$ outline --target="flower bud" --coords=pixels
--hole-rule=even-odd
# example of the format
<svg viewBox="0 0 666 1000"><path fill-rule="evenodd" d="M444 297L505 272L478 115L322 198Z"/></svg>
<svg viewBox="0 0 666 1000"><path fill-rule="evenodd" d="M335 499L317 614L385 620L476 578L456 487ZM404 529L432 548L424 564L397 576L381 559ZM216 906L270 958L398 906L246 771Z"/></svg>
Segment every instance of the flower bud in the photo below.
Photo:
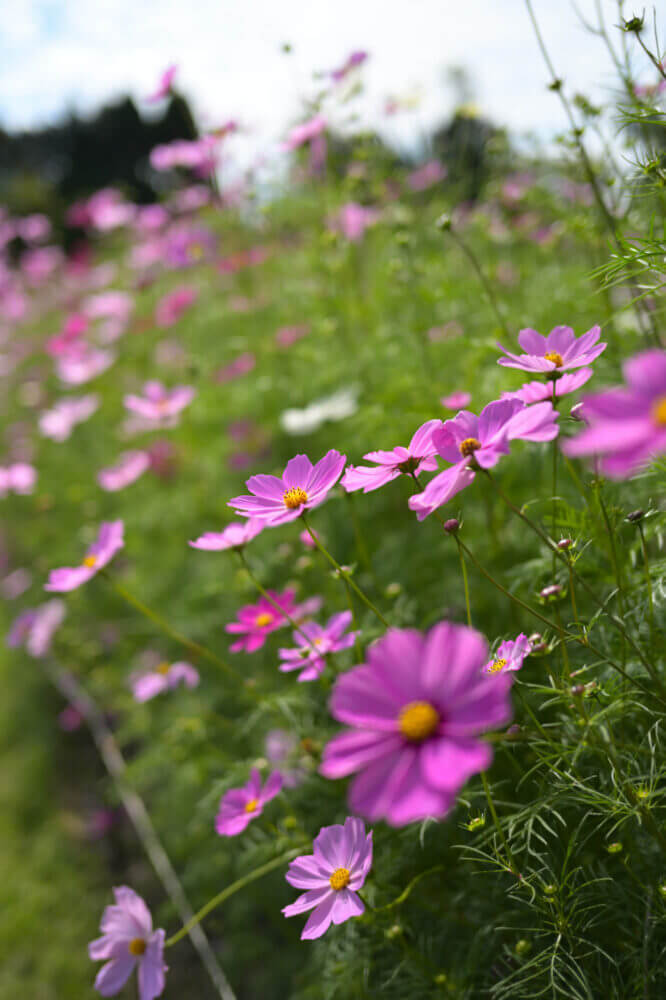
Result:
<svg viewBox="0 0 666 1000"><path fill-rule="evenodd" d="M452 224L451 217L446 213L442 213L437 220L436 225L439 230L445 232L451 230Z"/></svg>
<svg viewBox="0 0 666 1000"><path fill-rule="evenodd" d="M450 534L454 534L459 530L460 524L457 518L450 518L444 522L443 526L445 531Z"/></svg>
<svg viewBox="0 0 666 1000"><path fill-rule="evenodd" d="M607 846L607 850L609 854L617 854L622 852L623 846L621 842L613 842Z"/></svg>
<svg viewBox="0 0 666 1000"><path fill-rule="evenodd" d="M637 523L641 521L645 515L645 511L641 509L636 509L628 514L626 517L626 520L632 523Z"/></svg>
<svg viewBox="0 0 666 1000"><path fill-rule="evenodd" d="M574 545L574 541L569 538L564 538L557 542L557 547L559 550L566 551Z"/></svg>

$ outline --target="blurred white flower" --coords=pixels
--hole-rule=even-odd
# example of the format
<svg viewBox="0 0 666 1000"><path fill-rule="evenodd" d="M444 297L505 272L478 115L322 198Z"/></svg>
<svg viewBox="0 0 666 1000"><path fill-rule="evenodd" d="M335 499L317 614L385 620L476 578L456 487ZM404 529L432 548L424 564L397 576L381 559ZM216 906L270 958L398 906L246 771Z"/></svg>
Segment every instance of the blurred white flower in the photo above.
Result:
<svg viewBox="0 0 666 1000"><path fill-rule="evenodd" d="M316 401L301 409L294 408L283 411L279 418L282 429L293 435L298 435L310 433L316 430L327 421L340 421L354 414L358 408L358 386L352 386L340 390L333 394Z"/></svg>

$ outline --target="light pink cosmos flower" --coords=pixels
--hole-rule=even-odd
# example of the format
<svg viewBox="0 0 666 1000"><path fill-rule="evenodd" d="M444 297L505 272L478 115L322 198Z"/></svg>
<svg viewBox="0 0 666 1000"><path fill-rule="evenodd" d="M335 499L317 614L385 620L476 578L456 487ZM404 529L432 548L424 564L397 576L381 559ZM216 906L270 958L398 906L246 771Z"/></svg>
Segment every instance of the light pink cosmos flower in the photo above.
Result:
<svg viewBox="0 0 666 1000"><path fill-rule="evenodd" d="M484 674L494 674L499 672L516 671L521 669L524 660L532 650L532 646L527 636L521 632L514 640L506 640L500 644L495 655L482 668Z"/></svg>
<svg viewBox="0 0 666 1000"><path fill-rule="evenodd" d="M306 122L298 125L291 129L284 143L283 148L287 151L291 151L312 140L324 133L327 127L327 121L323 116L317 115Z"/></svg>
<svg viewBox="0 0 666 1000"><path fill-rule="evenodd" d="M75 313L68 316L65 321L61 332L50 338L46 344L46 350L51 356L56 357L67 353L78 344L85 333L89 325L89 321L87 316L81 313Z"/></svg>
<svg viewBox="0 0 666 1000"><path fill-rule="evenodd" d="M348 817L343 825L334 825L322 828L313 843L313 855L298 857L290 863L286 879L293 887L306 890L296 901L281 910L287 918L312 910L301 935L301 940L311 940L321 937L332 923L339 924L364 912L365 907L358 894L372 865L373 855L372 831L366 835L364 823L356 817Z"/></svg>
<svg viewBox="0 0 666 1000"><path fill-rule="evenodd" d="M351 611L344 611L331 617L325 626L312 622L306 622L293 633L294 648L279 648L279 656L282 661L278 667L281 672L300 670L298 682L313 681L319 678L326 667L326 657L331 654L351 647L360 633L356 631L344 634L352 622Z"/></svg>
<svg viewBox="0 0 666 1000"><path fill-rule="evenodd" d="M53 592L66 592L77 588L89 580L108 564L113 557L124 545L123 531L124 527L122 520L101 523L97 540L88 549L81 565L74 567L63 567L51 571L48 581L43 589Z"/></svg>
<svg viewBox="0 0 666 1000"><path fill-rule="evenodd" d="M246 517L254 516L262 519L270 526L279 525L296 519L306 510L313 509L324 502L329 492L342 475L347 456L331 450L313 466L307 455L298 454L289 461L281 478L269 475L256 475L247 480L246 485L253 495L234 498L227 503L239 514Z"/></svg>
<svg viewBox="0 0 666 1000"><path fill-rule="evenodd" d="M152 380L145 383L142 396L131 394L124 396L124 405L130 411L149 421L159 423L180 413L194 399L195 391L193 387L185 386L178 386L171 390L167 390L160 381Z"/></svg>
<svg viewBox="0 0 666 1000"><path fill-rule="evenodd" d="M416 512L418 519L422 520L473 482L477 468L487 469L496 465L502 455L510 454L509 442L518 439L541 442L552 440L558 433L557 420L559 415L550 402L543 402L527 408L519 399L493 401L487 405L478 417L464 409L455 418L445 421L440 429L433 432L433 442L438 454L452 465L432 479L422 493L412 496L408 503L410 509Z"/></svg>
<svg viewBox="0 0 666 1000"><path fill-rule="evenodd" d="M276 343L279 347L288 348L305 336L309 334L311 328L306 323L301 325L285 326L280 328L276 331L275 338Z"/></svg>
<svg viewBox="0 0 666 1000"><path fill-rule="evenodd" d="M407 178L407 183L412 191L420 192L444 180L447 175L447 168L438 160L431 160L409 174Z"/></svg>
<svg viewBox="0 0 666 1000"><path fill-rule="evenodd" d="M245 606L239 610L237 621L225 625L225 632L241 637L229 647L231 652L244 651L248 653L254 652L263 646L269 634L287 625L287 618L277 609L279 608L293 620L299 623L305 618L319 609L322 603L321 598L315 597L296 605L294 590L288 589L283 592L267 591L273 603L263 596L256 604Z"/></svg>
<svg viewBox="0 0 666 1000"><path fill-rule="evenodd" d="M23 462L15 463L7 467L0 467L0 499L7 495L7 493L12 492L18 495L29 495L33 493L37 478L37 471L34 466Z"/></svg>
<svg viewBox="0 0 666 1000"><path fill-rule="evenodd" d="M430 817L441 818L453 807L458 791L472 775L489 768L493 749L478 737L481 733L506 723L511 718L510 678L502 673L486 676L481 672L489 651L483 636L469 627L441 622L424 635L413 629L393 629L367 650L367 662L338 677L329 708L334 718L352 727L326 745L320 770L326 778L341 778L357 772L348 794L351 808L373 820L383 818L392 826L401 826Z"/></svg>
<svg viewBox="0 0 666 1000"><path fill-rule="evenodd" d="M498 347L507 355L497 360L500 365L532 372L550 373L555 371L560 372L589 365L606 349L606 343L597 343L601 334L600 326L596 325L577 339L572 328L565 326L556 326L546 337L529 328L521 330L518 336L518 342L527 354L517 355L509 352L498 342Z"/></svg>
<svg viewBox="0 0 666 1000"><path fill-rule="evenodd" d="M71 385L81 385L100 375L110 367L115 360L115 356L111 351L94 348L86 344L76 350L68 352L57 359L56 370L58 377L65 383Z"/></svg>
<svg viewBox="0 0 666 1000"><path fill-rule="evenodd" d="M440 402L442 406L448 409L456 411L463 409L471 402L471 393L464 391L456 391L444 397L441 397Z"/></svg>
<svg viewBox="0 0 666 1000"><path fill-rule="evenodd" d="M302 784L307 776L307 772L304 767L293 759L298 751L298 741L294 733L281 729L274 729L267 733L265 739L265 755L270 763L282 765L292 759L294 766L280 767L283 780L283 788L294 788Z"/></svg>
<svg viewBox="0 0 666 1000"><path fill-rule="evenodd" d="M554 385L556 399L575 391L587 382L593 376L593 368L582 368L577 371L567 373L553 380L528 382L524 384L519 390L502 393L501 399L518 399L527 405L546 400L552 399Z"/></svg>
<svg viewBox="0 0 666 1000"><path fill-rule="evenodd" d="M224 384L251 372L256 367L256 358L254 354L250 352L244 352L231 362L217 371L214 376L214 380L218 383Z"/></svg>
<svg viewBox="0 0 666 1000"><path fill-rule="evenodd" d="M181 684L190 689L197 687L200 680L198 671L189 663L182 661L176 662L171 664L165 661L157 665L154 670L143 672L133 677L130 682L134 697L137 702L143 703L166 691L175 689Z"/></svg>
<svg viewBox="0 0 666 1000"><path fill-rule="evenodd" d="M35 658L41 658L48 652L53 635L64 619L66 614L66 606L63 600L53 599L34 609L28 610L20 615L13 623L7 636L7 646L14 648L24 644L28 653Z"/></svg>
<svg viewBox="0 0 666 1000"><path fill-rule="evenodd" d="M102 996L109 997L119 993L137 966L138 973L139 1000L154 1000L162 994L165 986L165 973L167 969L163 956L165 933L163 929L153 930L152 917L143 899L133 889L124 886L113 889L116 905L105 907L100 926L103 936L89 943L89 956L93 961L106 960L106 964L98 972L94 986Z"/></svg>
<svg viewBox="0 0 666 1000"><path fill-rule="evenodd" d="M215 829L218 834L226 836L235 836L244 831L251 821L262 813L264 805L280 793L283 785L283 779L280 771L272 772L262 790L260 773L257 769L252 769L249 782L244 787L227 791L221 799L215 822Z"/></svg>
<svg viewBox="0 0 666 1000"><path fill-rule="evenodd" d="M151 466L151 457L147 451L133 450L121 454L117 463L113 466L100 470L97 476L97 480L102 489L111 492L119 491L137 480Z"/></svg>
<svg viewBox="0 0 666 1000"><path fill-rule="evenodd" d="M366 453L363 458L377 464L373 467L366 466L348 467L340 483L348 493L360 489L365 493L375 490L404 474L419 474L424 471L434 471L437 467L437 451L432 440L433 432L442 426L442 420L434 419L425 423L416 431L407 447L398 446L390 451L379 451Z"/></svg>
<svg viewBox="0 0 666 1000"><path fill-rule="evenodd" d="M342 206L332 223L331 228L340 232L351 242L357 242L361 240L367 228L377 222L380 217L380 212L376 209L367 207L355 202L349 202Z"/></svg>
<svg viewBox="0 0 666 1000"><path fill-rule="evenodd" d="M244 546L261 532L265 526L265 522L258 518L250 518L244 522L233 522L228 525L220 532L206 532L197 539L188 543L192 548L208 551L221 551L231 549L238 549Z"/></svg>
<svg viewBox="0 0 666 1000"><path fill-rule="evenodd" d="M164 328L174 325L196 300L198 293L196 289L191 286L180 286L166 295L158 302L155 312L155 321L157 325Z"/></svg>
<svg viewBox="0 0 666 1000"><path fill-rule="evenodd" d="M299 535L299 539L306 548L314 550L317 546L309 531L303 530ZM316 531L311 532L317 537L320 537Z"/></svg>
<svg viewBox="0 0 666 1000"><path fill-rule="evenodd" d="M159 79L158 85L154 92L145 98L146 102L155 103L161 101L172 93L173 82L179 67L175 64L171 64L163 72Z"/></svg>
<svg viewBox="0 0 666 1000"><path fill-rule="evenodd" d="M576 437L563 443L562 448L566 456L598 456L600 471L614 479L627 479L655 457L666 451L666 351L654 349L643 352L628 360L623 367L627 387L618 387L584 398L581 410L582 416L589 426Z"/></svg>
<svg viewBox="0 0 666 1000"><path fill-rule="evenodd" d="M343 64L339 68L332 70L330 74L333 81L337 83L341 82L356 68L363 64L368 59L368 52L361 50L357 50L351 52Z"/></svg>
<svg viewBox="0 0 666 1000"><path fill-rule="evenodd" d="M74 427L78 424L88 419L97 409L99 405L99 397L93 393L85 396L64 398L55 404L53 408L41 414L39 418L39 428L42 435L55 441L62 442L68 439Z"/></svg>

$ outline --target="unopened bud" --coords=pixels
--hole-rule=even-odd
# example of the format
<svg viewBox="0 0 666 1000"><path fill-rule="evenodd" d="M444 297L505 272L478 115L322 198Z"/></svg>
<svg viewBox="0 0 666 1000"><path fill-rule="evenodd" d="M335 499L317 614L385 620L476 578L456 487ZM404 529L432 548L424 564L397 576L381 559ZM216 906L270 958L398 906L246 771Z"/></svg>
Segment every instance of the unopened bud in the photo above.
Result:
<svg viewBox="0 0 666 1000"><path fill-rule="evenodd" d="M453 534L459 530L460 524L457 518L450 518L443 523L444 530L448 533Z"/></svg>
<svg viewBox="0 0 666 1000"><path fill-rule="evenodd" d="M607 846L607 850L609 854L617 854L622 852L623 846L621 842L613 842Z"/></svg>
<svg viewBox="0 0 666 1000"><path fill-rule="evenodd" d="M452 224L451 217L446 213L444 213L439 216L436 223L437 227L440 231L448 231L452 228Z"/></svg>
<svg viewBox="0 0 666 1000"><path fill-rule="evenodd" d="M558 584L552 584L544 588L539 592L539 596L544 600L555 599L561 596L563 588Z"/></svg>
<svg viewBox="0 0 666 1000"><path fill-rule="evenodd" d="M574 545L574 541L569 538L564 538L557 542L557 547L559 550L566 551Z"/></svg>
<svg viewBox="0 0 666 1000"><path fill-rule="evenodd" d="M570 411L570 417L576 421L585 422L584 416L582 415L583 403L579 402L572 407Z"/></svg>
<svg viewBox="0 0 666 1000"><path fill-rule="evenodd" d="M626 520L632 523L637 523L641 521L645 515L645 511L641 509L636 509L628 514L626 517Z"/></svg>
<svg viewBox="0 0 666 1000"><path fill-rule="evenodd" d="M485 816L478 816L469 821L467 825L467 829L470 833L485 826Z"/></svg>

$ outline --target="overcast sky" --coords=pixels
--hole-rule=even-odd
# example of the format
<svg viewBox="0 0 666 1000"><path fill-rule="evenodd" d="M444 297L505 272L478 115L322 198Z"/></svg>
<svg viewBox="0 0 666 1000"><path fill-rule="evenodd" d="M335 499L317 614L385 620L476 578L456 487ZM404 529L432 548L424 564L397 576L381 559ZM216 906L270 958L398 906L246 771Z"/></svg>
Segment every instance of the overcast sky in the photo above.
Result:
<svg viewBox="0 0 666 1000"><path fill-rule="evenodd" d="M418 111L391 125L395 136L408 141L441 120L452 105L452 94L444 82L446 67L463 64L470 72L479 108L497 122L520 132L535 130L546 137L565 124L556 97L545 89L548 77L522 0L101 0L3 0L0 27L0 123L7 129L52 122L71 107L86 111L129 91L137 101L152 90L162 69L171 62L179 63L179 86L203 121L216 125L233 116L244 125L255 146L276 141L297 114L302 98L314 92L313 71L337 67L351 50L362 48L371 54L363 74L366 87L361 106L364 121L377 124L387 95L417 90L423 97ZM603 43L586 33L570 0L532 0L558 72L570 86L597 97L609 92L613 77ZM610 26L618 20L616 0L600 0ZM578 0L578 9L592 18L594 0ZM294 48L289 57L280 50L286 41Z"/></svg>

